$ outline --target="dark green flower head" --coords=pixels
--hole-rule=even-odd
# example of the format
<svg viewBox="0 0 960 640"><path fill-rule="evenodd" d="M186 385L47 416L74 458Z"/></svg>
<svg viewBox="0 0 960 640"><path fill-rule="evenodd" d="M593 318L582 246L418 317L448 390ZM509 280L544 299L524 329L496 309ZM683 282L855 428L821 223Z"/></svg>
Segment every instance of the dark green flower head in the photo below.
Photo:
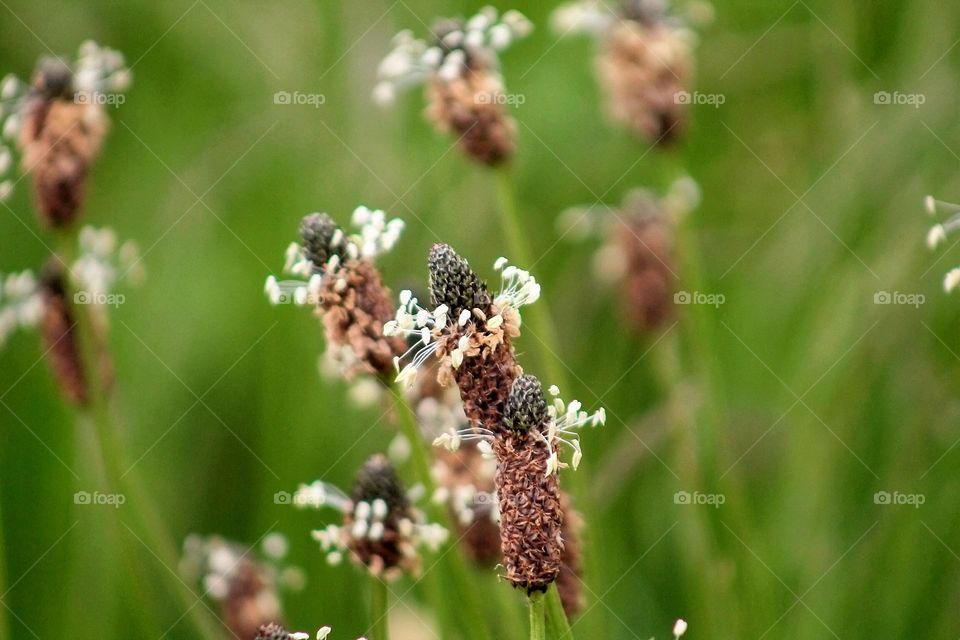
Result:
<svg viewBox="0 0 960 640"><path fill-rule="evenodd" d="M383 500L391 513L398 509L406 509L410 503L392 465L384 455L378 454L368 459L357 475L351 497L354 503L364 502L371 503L378 499Z"/></svg>
<svg viewBox="0 0 960 640"><path fill-rule="evenodd" d="M432 305L436 307L443 304L448 307L453 317L464 309L471 310L475 308L486 309L492 301L489 291L483 282L471 268L468 262L460 256L447 244L435 244L431 249L428 259L429 283Z"/></svg>
<svg viewBox="0 0 960 640"><path fill-rule="evenodd" d="M314 270L318 273L333 255L341 255L345 247L344 233L327 213L313 213L303 218L299 230L305 257L314 265Z"/></svg>
<svg viewBox="0 0 960 640"><path fill-rule="evenodd" d="M503 421L506 428L516 431L524 432L541 426L546 423L548 416L547 407L540 381L534 375L522 375L513 382L505 407Z"/></svg>

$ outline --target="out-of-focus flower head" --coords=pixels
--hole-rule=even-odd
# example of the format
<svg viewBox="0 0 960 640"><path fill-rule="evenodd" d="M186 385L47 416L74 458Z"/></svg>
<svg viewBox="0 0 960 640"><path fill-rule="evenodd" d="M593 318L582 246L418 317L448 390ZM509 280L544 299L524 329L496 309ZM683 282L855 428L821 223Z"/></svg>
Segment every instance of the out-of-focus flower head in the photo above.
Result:
<svg viewBox="0 0 960 640"><path fill-rule="evenodd" d="M374 101L384 106L393 103L399 90L423 84L427 87L428 117L441 132L456 136L461 147L468 156L486 165L495 165L511 158L514 149L515 125L504 109L506 102L503 79L499 70L499 53L532 31L532 24L518 11L507 11L501 17L493 7L486 7L469 19L444 19L434 24L431 42L414 37L410 31L403 31L394 38L394 48L382 61L378 70L379 81L373 92Z"/></svg>
<svg viewBox="0 0 960 640"><path fill-rule="evenodd" d="M413 506L411 497L402 487L392 466L385 456L377 455L369 459L359 472L352 492L349 496L333 485L320 481L300 486L293 497L293 504L300 508L320 509L326 507L339 511L343 516L342 523L329 525L324 528L313 531L313 537L320 545L330 564L339 564L346 554L356 564L364 567L375 575L391 581L406 573L417 574L420 567L420 549L435 551L447 540L448 532L439 525L426 522L423 513Z"/></svg>

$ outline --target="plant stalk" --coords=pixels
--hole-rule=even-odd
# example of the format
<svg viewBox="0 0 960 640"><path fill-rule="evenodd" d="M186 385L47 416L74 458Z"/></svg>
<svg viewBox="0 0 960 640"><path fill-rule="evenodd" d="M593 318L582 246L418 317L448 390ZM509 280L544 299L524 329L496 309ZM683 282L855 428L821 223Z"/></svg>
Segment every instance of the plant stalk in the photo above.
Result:
<svg viewBox="0 0 960 640"><path fill-rule="evenodd" d="M560 598L555 584L550 586L545 596L546 604L546 623L552 637L556 640L573 640L574 636Z"/></svg>
<svg viewBox="0 0 960 640"><path fill-rule="evenodd" d="M386 582L375 576L370 576L371 594L371 601L370 612L372 622L370 640L389 640L388 593Z"/></svg>
<svg viewBox="0 0 960 640"><path fill-rule="evenodd" d="M545 609L545 600L544 593L538 592L534 592L529 595L530 633L530 640L546 640Z"/></svg>

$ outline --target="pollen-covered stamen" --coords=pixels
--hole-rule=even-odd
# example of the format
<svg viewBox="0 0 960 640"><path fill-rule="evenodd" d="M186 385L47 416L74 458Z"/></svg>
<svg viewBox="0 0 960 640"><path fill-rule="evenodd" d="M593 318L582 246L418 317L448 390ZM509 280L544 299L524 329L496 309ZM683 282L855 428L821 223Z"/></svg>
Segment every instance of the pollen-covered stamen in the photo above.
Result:
<svg viewBox="0 0 960 640"><path fill-rule="evenodd" d="M0 274L0 346L3 346L8 337L19 328L32 328L40 322L44 315L44 303L40 286L32 271L27 270L19 273Z"/></svg>
<svg viewBox="0 0 960 640"><path fill-rule="evenodd" d="M582 451L579 439L579 428L588 424L594 427L604 424L606 420L605 408L601 408L592 414L582 410L582 404L575 399L566 404L560 397L560 391L556 385L552 385L549 391L553 399L551 404L547 407L548 423L544 440L550 453L550 460L547 471L549 475L568 465L560 459L559 452L560 445L567 445L572 451L570 465L576 471L582 458Z"/></svg>

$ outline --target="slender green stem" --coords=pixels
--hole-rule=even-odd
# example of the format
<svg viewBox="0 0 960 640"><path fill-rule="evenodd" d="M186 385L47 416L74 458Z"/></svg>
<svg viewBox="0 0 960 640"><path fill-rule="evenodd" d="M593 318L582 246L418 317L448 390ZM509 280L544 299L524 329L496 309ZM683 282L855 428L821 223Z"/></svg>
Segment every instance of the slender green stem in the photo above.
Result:
<svg viewBox="0 0 960 640"><path fill-rule="evenodd" d="M546 621L551 637L557 640L573 640L574 636L560 598L559 593L555 585L551 585L546 594Z"/></svg>
<svg viewBox="0 0 960 640"><path fill-rule="evenodd" d="M0 596L5 595L7 590L6 563L6 548L4 534L2 512L2 494L0 494ZM0 605L0 640L8 640L11 638L6 606ZM3 484L0 480L0 489Z"/></svg>
<svg viewBox="0 0 960 640"><path fill-rule="evenodd" d="M372 624L371 623L370 640L389 640L388 593L386 582L375 576L370 576L371 595L371 601L370 612Z"/></svg>
<svg viewBox="0 0 960 640"><path fill-rule="evenodd" d="M543 593L539 592L533 592L529 597L530 631L530 640L546 640L545 609L545 598Z"/></svg>
<svg viewBox="0 0 960 640"><path fill-rule="evenodd" d="M567 372L559 356L557 333L545 300L541 300L538 304L534 304L524 311L526 323L534 335L534 343L540 363L548 377L550 384L555 384L562 388L567 388ZM520 219L512 178L508 166L495 170L500 215L510 252L515 255L518 262L524 268L530 269L535 265L532 251L526 239L530 236L524 232Z"/></svg>
<svg viewBox="0 0 960 640"><path fill-rule="evenodd" d="M78 305L69 300L76 324L82 369L85 373L89 403L77 411L81 420L90 420L94 426L95 443L101 453L106 481L112 491L124 493L126 498L124 505L139 523L139 536L130 530L162 564L161 579L185 608L201 637L210 639L220 637L220 631L205 608L197 606L197 598L175 573L179 562L177 547L172 541L164 522L155 511L151 500L142 490L135 474L126 462L121 444L122 436L114 421L108 406L108 393L101 378L100 357L101 341L96 332L93 305ZM66 265L72 264L77 239L75 230L59 235L60 255ZM124 532L118 532L135 556L139 549Z"/></svg>

